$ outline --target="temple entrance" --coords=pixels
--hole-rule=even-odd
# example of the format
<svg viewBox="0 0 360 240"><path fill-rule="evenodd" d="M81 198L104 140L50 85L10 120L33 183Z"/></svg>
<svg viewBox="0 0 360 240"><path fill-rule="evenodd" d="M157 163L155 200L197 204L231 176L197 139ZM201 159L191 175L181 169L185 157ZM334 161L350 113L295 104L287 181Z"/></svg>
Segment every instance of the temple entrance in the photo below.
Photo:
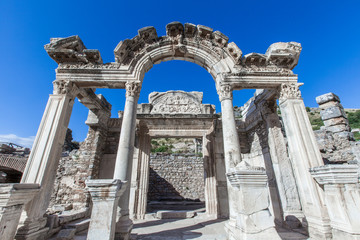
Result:
<svg viewBox="0 0 360 240"><path fill-rule="evenodd" d="M91 218L87 239L129 239L131 232L138 233L142 231L145 239L149 230L145 219L149 194L149 180L151 173L151 139L166 138L198 138L202 140L204 172L204 197L206 218L181 228L181 239L195 238L196 232L191 232L192 236L185 236L189 231L208 226L207 233L213 233L211 227L220 218L228 219L226 225L221 226L223 236L228 239L281 239L281 233L277 231L275 223L288 224L288 219L295 228L309 227L310 236L329 236L329 219L324 205L320 187L316 185L308 170L321 165L322 160L301 98L297 76L291 71L297 64L301 49L300 44L293 42L272 44L264 54L252 53L243 56L242 52L234 42L228 42L227 36L206 26L175 22L166 25L166 36L159 37L153 27L142 28L134 38L119 42L115 49L115 62L104 64L98 50L86 49L79 36L64 38L55 38L44 47L48 53L59 65L54 83L54 92L50 97L34 145L34 150L28 161L22 183L41 183L41 190L26 208L27 218L24 223L36 226L38 236L46 231L44 216L54 180L52 176L58 162L59 147L63 142L75 97L89 109L87 122L93 133L93 140L88 143L94 148L84 153L95 157L87 167L95 173L93 179L84 179L81 186L91 197ZM212 104L202 104L202 93L175 91L152 93L149 97L149 103L137 104L145 74L156 64L171 60L183 60L195 63L206 69L213 78L221 105L221 115L216 113ZM100 95L94 93L97 88L127 89L124 111L118 118L110 118L111 105ZM236 120L233 103L233 90L260 89L241 109L241 116ZM279 118L276 113L276 102L278 98L286 135L285 140ZM35 236L31 230L36 228L24 225L23 236ZM208 238L203 231L203 239L219 239L213 236ZM170 229L161 232L167 235ZM158 220L155 225L164 223Z"/></svg>
<svg viewBox="0 0 360 240"><path fill-rule="evenodd" d="M159 211L169 211L168 215L172 211L188 211L187 217L193 216L199 213L205 213L205 179L204 162L201 150L201 139L181 138L160 138L151 140L151 144L149 184L147 207L147 213L156 213Z"/></svg>

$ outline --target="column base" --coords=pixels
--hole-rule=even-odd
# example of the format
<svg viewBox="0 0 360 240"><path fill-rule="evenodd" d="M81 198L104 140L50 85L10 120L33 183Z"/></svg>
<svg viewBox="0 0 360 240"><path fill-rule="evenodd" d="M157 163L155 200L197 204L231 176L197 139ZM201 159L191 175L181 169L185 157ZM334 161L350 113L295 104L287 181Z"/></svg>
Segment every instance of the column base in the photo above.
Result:
<svg viewBox="0 0 360 240"><path fill-rule="evenodd" d="M115 240L129 240L130 238L131 232L133 228L133 222L132 220L128 218L128 215L127 218L122 220L118 221L116 225Z"/></svg>
<svg viewBox="0 0 360 240"><path fill-rule="evenodd" d="M226 223L225 226L225 230L227 234L228 240L270 240L268 239L275 240L281 240L281 238L274 227L271 227L260 232L254 233L247 233L235 227L230 224Z"/></svg>
<svg viewBox="0 0 360 240"><path fill-rule="evenodd" d="M125 189L122 182L117 179L98 179L96 180L87 180L86 184L92 198L93 204L90 223L87 238L87 240L96 240L100 239L107 240L114 240L115 230L116 218L118 202L120 197L123 193Z"/></svg>
<svg viewBox="0 0 360 240"><path fill-rule="evenodd" d="M5 240L13 240L18 226L21 214L23 210L25 204L33 198L35 194L39 191L39 184L17 184L0 184L0 239Z"/></svg>

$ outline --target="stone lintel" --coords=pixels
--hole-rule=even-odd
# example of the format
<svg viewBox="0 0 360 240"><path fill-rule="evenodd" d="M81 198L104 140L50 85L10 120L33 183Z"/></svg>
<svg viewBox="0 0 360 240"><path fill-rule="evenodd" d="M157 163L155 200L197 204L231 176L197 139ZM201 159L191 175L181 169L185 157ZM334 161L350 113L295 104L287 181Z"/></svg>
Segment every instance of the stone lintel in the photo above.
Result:
<svg viewBox="0 0 360 240"><path fill-rule="evenodd" d="M336 164L331 164L327 165L311 168L310 171L311 174L318 184L322 185L327 184L349 184L354 183L354 184L359 182L359 179L358 166L354 164L342 164L344 165Z"/></svg>

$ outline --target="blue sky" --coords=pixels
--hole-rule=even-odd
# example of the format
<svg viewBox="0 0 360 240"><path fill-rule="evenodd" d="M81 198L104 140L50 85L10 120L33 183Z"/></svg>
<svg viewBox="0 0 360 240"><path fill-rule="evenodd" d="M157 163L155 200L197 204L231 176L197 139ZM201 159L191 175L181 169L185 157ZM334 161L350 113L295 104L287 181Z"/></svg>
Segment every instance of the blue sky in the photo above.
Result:
<svg viewBox="0 0 360 240"><path fill-rule="evenodd" d="M0 5L0 46L1 50L0 65L1 72L0 79L0 141L8 140L29 146L36 134L49 95L52 91L52 82L55 78L56 63L47 55L43 47L51 37L65 37L78 34L89 49L99 49L105 63L114 61L113 50L119 41L135 36L138 29L147 26L155 26L159 36L165 35L165 27L168 22L177 21L205 25L222 32L238 45L244 54L252 52L264 53L272 43L282 41L293 41L300 42L303 48L298 65L293 71L299 75L299 82L306 83L301 89L306 106L316 107L315 97L331 91L339 95L345 108L360 108L360 15L360 1L185 1L19 1L1 0ZM153 91L179 90L204 92L204 103L213 103L220 112L220 105L217 97L213 80L206 70L193 63L178 61L172 61L156 65L146 74L139 102L147 102L147 95ZM87 127L84 123L87 116L87 109L77 102L74 107L70 124L75 140L81 141L86 137ZM125 98L123 90L104 89L96 91L105 95L113 107L113 117L118 110L122 110ZM235 92L234 105L242 105L254 93L249 90Z"/></svg>

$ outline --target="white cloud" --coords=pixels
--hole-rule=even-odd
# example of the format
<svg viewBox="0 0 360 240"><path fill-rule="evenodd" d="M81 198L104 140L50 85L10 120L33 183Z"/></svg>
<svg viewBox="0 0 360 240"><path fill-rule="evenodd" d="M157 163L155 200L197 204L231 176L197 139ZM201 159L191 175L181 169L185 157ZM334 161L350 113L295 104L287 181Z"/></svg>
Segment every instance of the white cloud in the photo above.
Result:
<svg viewBox="0 0 360 240"><path fill-rule="evenodd" d="M0 133L0 142L9 142L17 144L21 146L31 148L35 139L35 136L24 137L20 137L14 134L9 134L1 135Z"/></svg>

